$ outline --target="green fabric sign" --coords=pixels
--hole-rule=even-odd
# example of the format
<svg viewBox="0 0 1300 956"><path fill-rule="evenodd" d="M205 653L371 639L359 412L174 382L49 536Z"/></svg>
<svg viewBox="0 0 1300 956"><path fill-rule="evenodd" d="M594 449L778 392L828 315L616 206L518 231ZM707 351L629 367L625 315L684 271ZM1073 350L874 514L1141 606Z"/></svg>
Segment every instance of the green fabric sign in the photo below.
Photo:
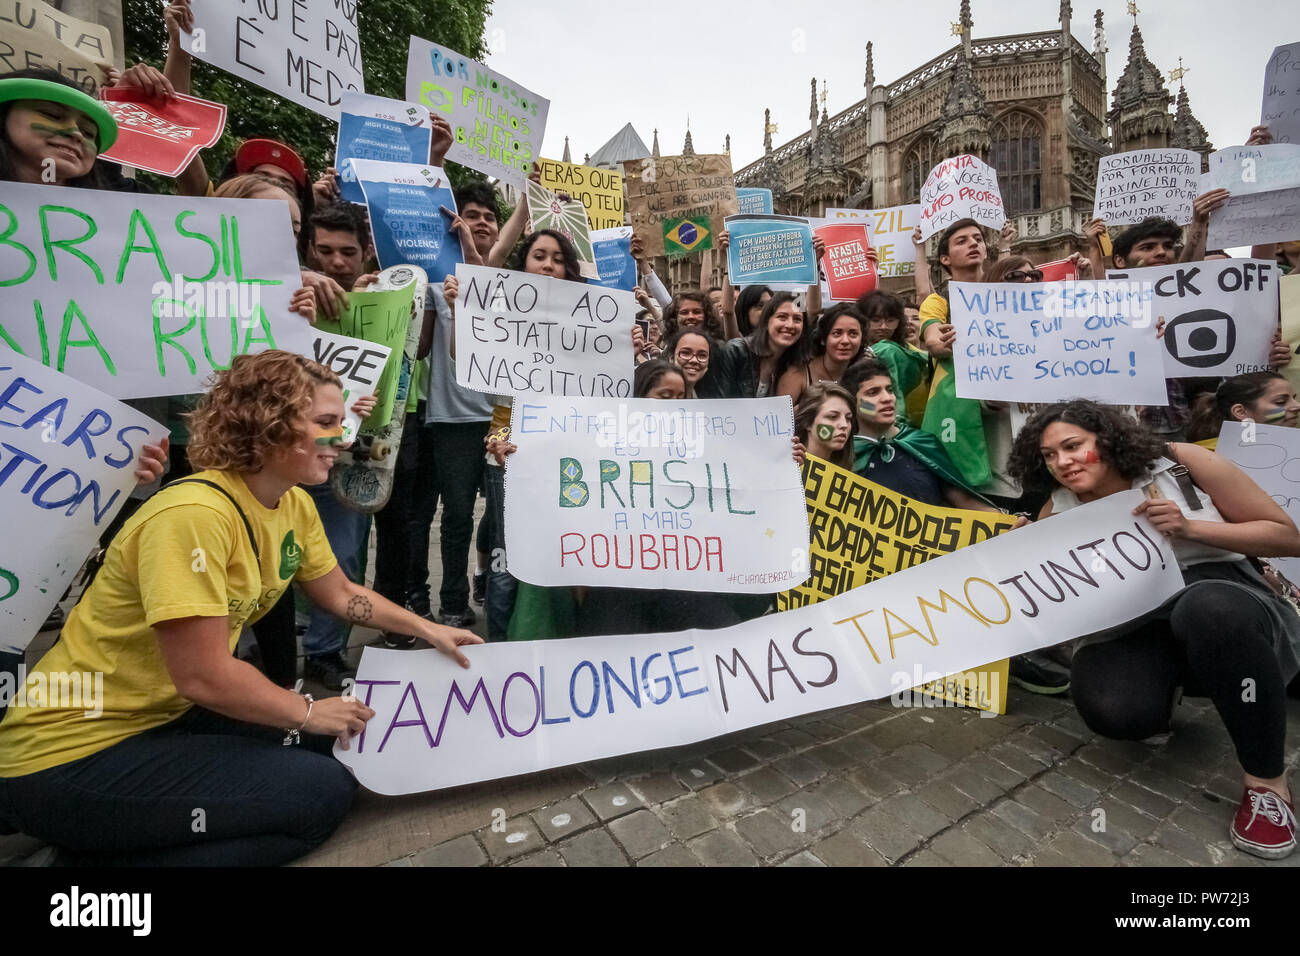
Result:
<svg viewBox="0 0 1300 956"><path fill-rule="evenodd" d="M376 389L377 404L373 412L360 429L361 433L373 433L389 424L398 387L401 382L406 343L415 288L411 285L403 289L392 291L349 292L348 296L349 306L342 313L339 320L317 319L317 328L387 346L391 351Z"/></svg>

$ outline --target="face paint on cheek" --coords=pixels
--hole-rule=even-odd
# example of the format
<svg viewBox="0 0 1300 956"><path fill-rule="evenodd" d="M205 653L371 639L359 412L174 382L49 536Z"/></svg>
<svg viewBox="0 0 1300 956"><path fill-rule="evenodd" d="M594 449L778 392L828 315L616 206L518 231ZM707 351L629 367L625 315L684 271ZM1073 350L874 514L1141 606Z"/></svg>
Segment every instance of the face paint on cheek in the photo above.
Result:
<svg viewBox="0 0 1300 956"><path fill-rule="evenodd" d="M867 399L859 399L858 412L869 417L874 417L877 410L876 404Z"/></svg>
<svg viewBox="0 0 1300 956"><path fill-rule="evenodd" d="M1278 421L1286 417L1287 413L1286 408L1276 408L1262 416L1262 421L1266 423Z"/></svg>
<svg viewBox="0 0 1300 956"><path fill-rule="evenodd" d="M80 129L76 127L57 127L37 122L30 123L31 130L50 135L56 135L68 137L79 140L91 142L90 138Z"/></svg>
<svg viewBox="0 0 1300 956"><path fill-rule="evenodd" d="M336 447L342 445L345 441L343 428L341 424L330 429L325 429L317 426L316 436L314 440L314 445L325 447Z"/></svg>
<svg viewBox="0 0 1300 956"><path fill-rule="evenodd" d="M819 439L824 442L829 441L834 437L834 429L831 425L823 423L819 423L816 428L816 432Z"/></svg>
<svg viewBox="0 0 1300 956"><path fill-rule="evenodd" d="M1096 463L1101 460L1098 453L1095 449L1091 449L1084 455L1084 461L1087 463Z"/></svg>

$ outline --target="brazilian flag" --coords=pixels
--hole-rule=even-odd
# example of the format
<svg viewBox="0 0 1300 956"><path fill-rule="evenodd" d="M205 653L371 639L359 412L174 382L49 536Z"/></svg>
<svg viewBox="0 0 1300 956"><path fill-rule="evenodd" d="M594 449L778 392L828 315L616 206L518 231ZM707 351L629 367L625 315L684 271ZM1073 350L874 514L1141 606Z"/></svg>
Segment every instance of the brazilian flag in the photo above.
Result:
<svg viewBox="0 0 1300 956"><path fill-rule="evenodd" d="M713 248L710 220L707 216L680 219L668 219L663 221L664 250L667 257L677 257Z"/></svg>

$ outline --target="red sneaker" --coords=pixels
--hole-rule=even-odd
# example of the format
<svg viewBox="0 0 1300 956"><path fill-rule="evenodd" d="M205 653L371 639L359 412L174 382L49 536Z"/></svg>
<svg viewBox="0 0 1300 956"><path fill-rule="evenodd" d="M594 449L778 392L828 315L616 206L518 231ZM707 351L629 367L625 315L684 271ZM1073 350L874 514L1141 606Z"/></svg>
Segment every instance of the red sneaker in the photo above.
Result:
<svg viewBox="0 0 1300 956"><path fill-rule="evenodd" d="M1295 849L1297 820L1293 805L1273 791L1263 788L1250 788L1245 791L1230 831L1231 840L1237 848L1257 856L1269 859L1279 859L1287 856Z"/></svg>

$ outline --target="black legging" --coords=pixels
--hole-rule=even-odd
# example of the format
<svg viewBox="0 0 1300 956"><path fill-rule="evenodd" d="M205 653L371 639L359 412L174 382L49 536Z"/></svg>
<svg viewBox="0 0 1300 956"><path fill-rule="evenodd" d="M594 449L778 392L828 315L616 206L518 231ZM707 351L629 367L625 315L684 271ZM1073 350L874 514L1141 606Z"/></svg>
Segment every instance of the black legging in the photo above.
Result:
<svg viewBox="0 0 1300 956"><path fill-rule="evenodd" d="M1167 731L1179 686L1189 695L1211 698L1233 742L1241 765L1249 775L1269 779L1284 773L1285 686L1271 643L1272 621L1259 603L1228 583L1208 581L1197 585L1176 600L1169 620L1154 621L1121 638L1084 647L1074 654L1071 671L1071 692L1083 721L1095 732L1114 739L1139 740Z"/></svg>
<svg viewBox="0 0 1300 956"><path fill-rule="evenodd" d="M590 636L670 632L693 628L718 629L739 623L741 618L726 599L730 595L685 591L593 587L589 591L577 614L577 636Z"/></svg>

